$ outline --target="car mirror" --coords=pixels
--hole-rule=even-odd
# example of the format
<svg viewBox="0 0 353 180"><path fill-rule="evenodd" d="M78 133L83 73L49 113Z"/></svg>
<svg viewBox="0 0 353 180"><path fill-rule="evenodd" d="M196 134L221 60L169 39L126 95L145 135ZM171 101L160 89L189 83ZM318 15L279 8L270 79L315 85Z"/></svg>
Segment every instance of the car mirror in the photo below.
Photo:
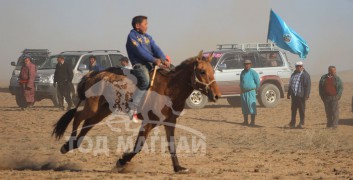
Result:
<svg viewBox="0 0 353 180"><path fill-rule="evenodd" d="M16 66L16 62L12 61L11 64L11 66Z"/></svg>
<svg viewBox="0 0 353 180"><path fill-rule="evenodd" d="M227 68L226 64L219 64L217 67L218 70L222 72L223 70Z"/></svg>
<svg viewBox="0 0 353 180"><path fill-rule="evenodd" d="M79 65L78 70L87 70L87 66L88 65L83 64Z"/></svg>

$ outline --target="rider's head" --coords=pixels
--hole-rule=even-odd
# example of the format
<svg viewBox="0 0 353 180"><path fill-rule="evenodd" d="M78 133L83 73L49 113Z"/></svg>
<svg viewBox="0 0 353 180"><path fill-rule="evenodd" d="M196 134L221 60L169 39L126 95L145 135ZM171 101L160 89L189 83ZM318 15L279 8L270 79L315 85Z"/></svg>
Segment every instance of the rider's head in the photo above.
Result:
<svg viewBox="0 0 353 180"><path fill-rule="evenodd" d="M148 27L147 18L146 16L138 15L140 16L135 16L132 20L132 25L134 29L135 30L143 34L147 32Z"/></svg>

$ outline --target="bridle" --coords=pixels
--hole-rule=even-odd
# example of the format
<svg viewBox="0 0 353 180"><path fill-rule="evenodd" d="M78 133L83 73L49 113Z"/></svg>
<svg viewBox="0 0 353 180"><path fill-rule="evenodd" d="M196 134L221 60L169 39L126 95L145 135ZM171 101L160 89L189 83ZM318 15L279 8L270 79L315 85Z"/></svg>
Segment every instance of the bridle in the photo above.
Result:
<svg viewBox="0 0 353 180"><path fill-rule="evenodd" d="M199 80L196 75L196 64L194 64L194 80L195 80L192 85L195 90L200 90L200 91L204 90L207 94L209 89L210 89L209 86L214 82L216 81L214 80L210 81L209 83L205 83ZM197 84L200 84L204 86L205 88L206 89L199 88L198 89ZM207 78L209 81L208 75Z"/></svg>

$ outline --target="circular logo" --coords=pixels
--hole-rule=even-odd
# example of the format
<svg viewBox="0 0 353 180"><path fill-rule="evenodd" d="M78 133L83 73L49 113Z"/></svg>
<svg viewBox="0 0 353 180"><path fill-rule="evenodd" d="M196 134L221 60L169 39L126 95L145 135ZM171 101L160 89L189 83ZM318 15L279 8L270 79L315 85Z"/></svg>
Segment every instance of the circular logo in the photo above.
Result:
<svg viewBox="0 0 353 180"><path fill-rule="evenodd" d="M285 34L284 33L283 38L286 43L289 43L291 40L291 35L289 34Z"/></svg>

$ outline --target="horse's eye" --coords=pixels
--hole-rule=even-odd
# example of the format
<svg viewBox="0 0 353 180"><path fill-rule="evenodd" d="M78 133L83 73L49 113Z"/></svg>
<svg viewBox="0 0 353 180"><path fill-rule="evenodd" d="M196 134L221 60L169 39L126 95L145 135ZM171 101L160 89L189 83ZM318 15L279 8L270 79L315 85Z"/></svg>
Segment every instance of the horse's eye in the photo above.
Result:
<svg viewBox="0 0 353 180"><path fill-rule="evenodd" d="M200 70L200 74L202 75L206 74L205 70Z"/></svg>

